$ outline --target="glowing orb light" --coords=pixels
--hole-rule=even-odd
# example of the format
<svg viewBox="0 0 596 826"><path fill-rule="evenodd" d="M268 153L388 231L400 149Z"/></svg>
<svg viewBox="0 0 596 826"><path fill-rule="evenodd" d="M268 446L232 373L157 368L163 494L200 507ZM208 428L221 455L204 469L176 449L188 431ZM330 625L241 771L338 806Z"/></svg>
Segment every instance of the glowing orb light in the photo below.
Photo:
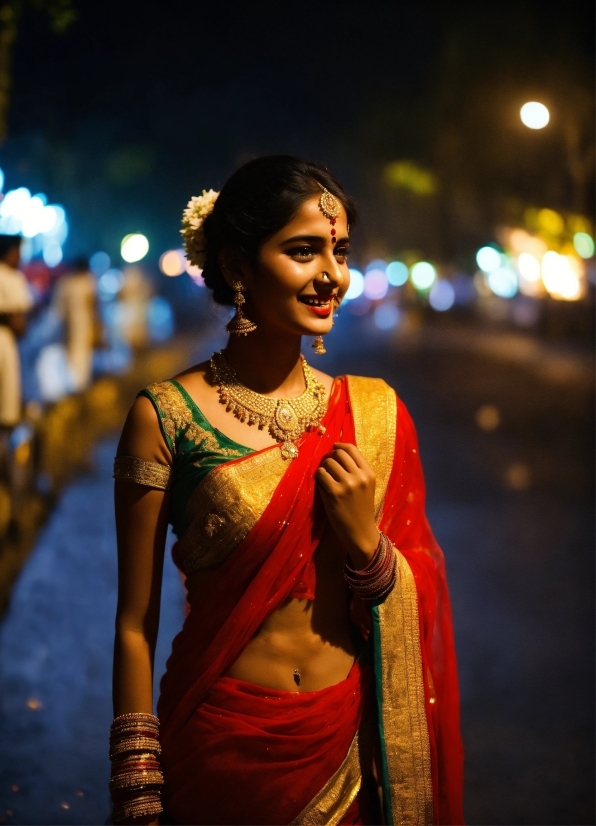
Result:
<svg viewBox="0 0 596 826"><path fill-rule="evenodd" d="M178 276L184 272L185 268L185 261L184 252L181 250L169 250L162 255L159 262L160 269L164 275L171 277Z"/></svg>
<svg viewBox="0 0 596 826"><path fill-rule="evenodd" d="M583 259L588 259L594 256L595 246L593 238L587 232L577 232L573 237L573 243L576 251Z"/></svg>
<svg viewBox="0 0 596 826"><path fill-rule="evenodd" d="M121 243L121 257L128 263L133 263L139 261L145 257L149 249L149 243L147 238L143 234L135 233L124 237Z"/></svg>
<svg viewBox="0 0 596 826"><path fill-rule="evenodd" d="M360 271L354 268L349 268L350 278L350 285L343 299L349 301L359 297L363 293L364 285L364 276Z"/></svg>
<svg viewBox="0 0 596 826"><path fill-rule="evenodd" d="M580 280L574 269L574 262L571 257L559 254L553 251L549 251L544 256L542 262L542 279L545 287L549 294L556 299L573 301L579 299L582 291Z"/></svg>
<svg viewBox="0 0 596 826"><path fill-rule="evenodd" d="M388 330L392 329L398 325L400 318L400 314L398 309L393 303L381 303L374 309L373 318L376 328L383 330Z"/></svg>
<svg viewBox="0 0 596 826"><path fill-rule="evenodd" d="M109 255L103 251L98 251L92 255L89 260L89 265L92 272L98 277L102 275L110 268L111 261Z"/></svg>
<svg viewBox="0 0 596 826"><path fill-rule="evenodd" d="M500 297L508 299L516 295L518 288L518 283L516 275L513 271L504 266L489 273L487 278L488 286L494 294Z"/></svg>
<svg viewBox="0 0 596 826"><path fill-rule="evenodd" d="M540 263L536 257L529 253L524 252L519 255L517 265L519 272L523 278L530 282L537 282L540 278L541 270Z"/></svg>
<svg viewBox="0 0 596 826"><path fill-rule="evenodd" d="M408 279L408 268L402 261L394 261L387 264L386 273L389 284L396 287L404 285Z"/></svg>
<svg viewBox="0 0 596 826"><path fill-rule="evenodd" d="M380 269L372 269L367 271L364 277L364 282L363 291L365 296L372 300L378 300L384 298L388 290L388 281L384 270Z"/></svg>
<svg viewBox="0 0 596 826"><path fill-rule="evenodd" d="M453 305L455 301L455 292L451 283L446 280L438 280L432 285L429 295L429 303L432 308L439 312L443 312L449 310Z"/></svg>
<svg viewBox="0 0 596 826"><path fill-rule="evenodd" d="M476 261L480 269L485 273L489 273L498 269L501 265L501 255L494 247L486 246L479 249L476 255Z"/></svg>
<svg viewBox="0 0 596 826"><path fill-rule="evenodd" d="M521 108L520 113L520 117L524 125L531 129L538 130L546 127L550 119L550 115L549 111L545 105L539 102L532 101L524 104Z"/></svg>
<svg viewBox="0 0 596 826"><path fill-rule="evenodd" d="M434 266L430 262L422 261L413 265L410 271L410 278L414 286L419 290L427 290L432 286L436 279L436 271Z"/></svg>

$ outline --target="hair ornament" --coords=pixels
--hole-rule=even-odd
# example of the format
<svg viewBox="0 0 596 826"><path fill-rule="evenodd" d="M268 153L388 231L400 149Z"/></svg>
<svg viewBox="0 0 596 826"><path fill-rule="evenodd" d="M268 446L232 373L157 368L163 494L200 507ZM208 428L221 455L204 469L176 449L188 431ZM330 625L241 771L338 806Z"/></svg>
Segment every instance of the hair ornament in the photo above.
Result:
<svg viewBox="0 0 596 826"><path fill-rule="evenodd" d="M206 253L206 243L203 225L205 220L212 212L219 193L211 189L209 191L203 190L202 195L192 197L183 213L181 234L183 238L183 244L187 259L191 264L200 268L204 268Z"/></svg>
<svg viewBox="0 0 596 826"><path fill-rule="evenodd" d="M333 245L337 241L335 225L337 219L340 214L341 208L340 201L324 187L319 183L322 189L322 193L319 200L319 208L323 215L330 221L331 227L331 241Z"/></svg>

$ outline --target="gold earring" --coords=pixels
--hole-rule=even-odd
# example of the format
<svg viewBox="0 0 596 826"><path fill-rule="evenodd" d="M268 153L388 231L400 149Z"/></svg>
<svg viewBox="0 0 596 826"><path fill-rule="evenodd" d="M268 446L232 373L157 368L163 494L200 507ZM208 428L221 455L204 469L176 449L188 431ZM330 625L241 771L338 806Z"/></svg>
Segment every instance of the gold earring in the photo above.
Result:
<svg viewBox="0 0 596 826"><path fill-rule="evenodd" d="M236 306L236 310L235 314L226 326L226 330L231 334L236 335L246 335L257 329L257 325L246 317L243 312L242 306L245 302L243 284L239 281L234 281L232 286L234 290L234 303Z"/></svg>
<svg viewBox="0 0 596 826"><path fill-rule="evenodd" d="M324 344L323 337L319 334L314 340L312 344L315 354L319 355L323 355L327 352Z"/></svg>

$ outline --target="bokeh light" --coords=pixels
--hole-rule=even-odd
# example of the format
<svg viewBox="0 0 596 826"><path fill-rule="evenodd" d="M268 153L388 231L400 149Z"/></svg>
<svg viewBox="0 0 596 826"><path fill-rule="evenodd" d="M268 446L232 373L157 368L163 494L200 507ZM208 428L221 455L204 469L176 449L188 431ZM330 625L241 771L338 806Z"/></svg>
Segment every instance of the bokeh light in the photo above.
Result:
<svg viewBox="0 0 596 826"><path fill-rule="evenodd" d="M364 275L357 269L351 268L349 269L350 277L350 285L343 299L349 301L359 297L363 293L364 283Z"/></svg>
<svg viewBox="0 0 596 826"><path fill-rule="evenodd" d="M2 169L0 169L0 193L3 189L4 185L5 177L4 173Z"/></svg>
<svg viewBox="0 0 596 826"><path fill-rule="evenodd" d="M392 286L398 287L404 285L408 279L408 268L402 261L392 261L387 265L386 274L389 284Z"/></svg>
<svg viewBox="0 0 596 826"><path fill-rule="evenodd" d="M163 274L170 277L180 276L185 270L185 265L186 261L183 250L169 250L160 257L159 266Z"/></svg>
<svg viewBox="0 0 596 826"><path fill-rule="evenodd" d="M521 276L526 280L530 282L537 282L540 280L541 270L540 262L534 255L524 252L519 255L517 263L518 270Z"/></svg>
<svg viewBox="0 0 596 826"><path fill-rule="evenodd" d="M437 280L431 288L429 295L429 303L432 308L437 311L442 312L449 310L453 305L455 301L455 291L451 283L446 280Z"/></svg>
<svg viewBox="0 0 596 826"><path fill-rule="evenodd" d="M529 128L537 130L546 127L550 119L550 114L548 109L544 104L534 101L525 103L521 108L520 115L523 124Z"/></svg>
<svg viewBox="0 0 596 826"><path fill-rule="evenodd" d="M413 265L410 271L410 278L414 286L419 290L428 290L436 280L436 271L434 266L430 262L422 261Z"/></svg>
<svg viewBox="0 0 596 826"><path fill-rule="evenodd" d="M382 330L389 330L394 328L398 325L400 318L400 314L398 308L392 303L386 302L378 305L375 309L373 315L373 320L376 327Z"/></svg>
<svg viewBox="0 0 596 826"><path fill-rule="evenodd" d="M61 245L56 241L52 240L43 246L43 259L47 266L51 268L58 266L62 260L63 256Z"/></svg>
<svg viewBox="0 0 596 826"><path fill-rule="evenodd" d="M487 275L487 283L492 292L497 296L508 299L516 295L518 288L518 281L516 275L511 269L504 267L500 267Z"/></svg>
<svg viewBox="0 0 596 826"><path fill-rule="evenodd" d="M595 248L594 240L591 235L585 232L576 232L573 237L573 241L574 247L579 256L585 259L588 259L594 256Z"/></svg>
<svg viewBox="0 0 596 826"><path fill-rule="evenodd" d="M124 280L123 273L118 269L113 268L106 271L99 277L97 285L99 296L103 301L110 301L115 297L122 287Z"/></svg>
<svg viewBox="0 0 596 826"><path fill-rule="evenodd" d="M501 255L494 247L486 246L481 248L477 251L476 258L477 265L483 272L488 273L495 271L501 266Z"/></svg>
<svg viewBox="0 0 596 826"><path fill-rule="evenodd" d="M125 236L121 243L121 255L124 261L128 263L133 263L142 260L146 255L149 249L149 243L147 237L139 233L134 233Z"/></svg>
<svg viewBox="0 0 596 826"><path fill-rule="evenodd" d="M378 300L384 298L388 290L388 281L384 270L380 269L372 269L367 271L364 277L364 281L363 292L365 296L371 300Z"/></svg>
<svg viewBox="0 0 596 826"><path fill-rule="evenodd" d="M476 412L476 423L479 429L489 432L496 430L500 426L501 420L499 409L494 404L483 404Z"/></svg>
<svg viewBox="0 0 596 826"><path fill-rule="evenodd" d="M544 256L542 262L542 278L545 288L552 297L563 300L576 300L581 297L582 289L578 274L575 270L575 262L572 257L559 254L553 251L549 251Z"/></svg>
<svg viewBox="0 0 596 826"><path fill-rule="evenodd" d="M366 266L365 270L365 274L373 270L380 270L386 273L387 263L382 259L374 259Z"/></svg>
<svg viewBox="0 0 596 826"><path fill-rule="evenodd" d="M89 262L89 266L93 274L98 277L104 274L110 267L111 263L109 255L103 251L98 251L91 255Z"/></svg>

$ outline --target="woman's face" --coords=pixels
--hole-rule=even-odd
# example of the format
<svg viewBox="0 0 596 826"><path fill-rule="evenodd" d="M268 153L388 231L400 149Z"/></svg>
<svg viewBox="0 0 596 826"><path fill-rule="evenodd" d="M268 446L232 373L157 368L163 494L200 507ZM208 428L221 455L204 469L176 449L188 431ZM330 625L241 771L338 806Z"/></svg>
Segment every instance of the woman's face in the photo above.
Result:
<svg viewBox="0 0 596 826"><path fill-rule="evenodd" d="M257 324L282 334L315 335L325 334L331 329L333 312L349 287L349 273L347 259L349 248L347 217L343 205L334 227L319 209L319 196L314 196L304 202L295 217L261 246L257 270L248 272L245 279L246 293L246 315ZM332 243L332 228L336 230L336 244Z"/></svg>

